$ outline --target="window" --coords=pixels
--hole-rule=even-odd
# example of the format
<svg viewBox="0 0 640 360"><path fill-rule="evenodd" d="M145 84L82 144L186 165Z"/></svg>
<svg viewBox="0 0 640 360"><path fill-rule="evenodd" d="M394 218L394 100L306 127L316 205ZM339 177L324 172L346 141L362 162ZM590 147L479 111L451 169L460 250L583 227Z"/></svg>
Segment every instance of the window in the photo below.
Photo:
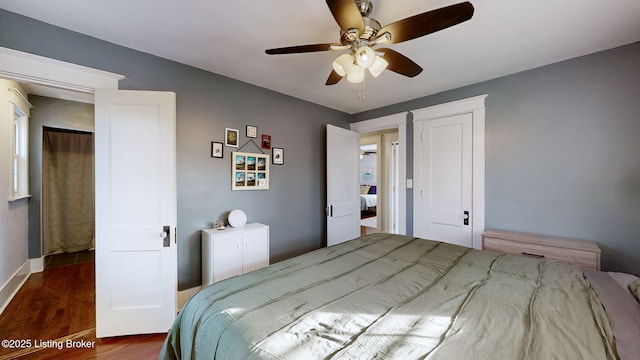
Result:
<svg viewBox="0 0 640 360"><path fill-rule="evenodd" d="M16 200L30 196L28 186L29 181L28 176L28 111L31 106L17 89L9 89L10 93L9 102L10 114L13 114L12 125L13 129L12 134L12 173L11 190L10 201Z"/></svg>

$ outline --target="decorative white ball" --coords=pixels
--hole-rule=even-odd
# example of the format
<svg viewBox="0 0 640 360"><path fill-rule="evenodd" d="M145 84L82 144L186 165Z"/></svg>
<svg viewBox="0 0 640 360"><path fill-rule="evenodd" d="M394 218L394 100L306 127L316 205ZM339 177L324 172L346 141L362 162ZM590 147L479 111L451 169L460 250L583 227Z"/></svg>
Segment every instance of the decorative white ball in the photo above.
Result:
<svg viewBox="0 0 640 360"><path fill-rule="evenodd" d="M239 228L245 225L247 221L247 217L246 214L241 210L238 209L231 211L228 216L228 219L229 225L235 228Z"/></svg>

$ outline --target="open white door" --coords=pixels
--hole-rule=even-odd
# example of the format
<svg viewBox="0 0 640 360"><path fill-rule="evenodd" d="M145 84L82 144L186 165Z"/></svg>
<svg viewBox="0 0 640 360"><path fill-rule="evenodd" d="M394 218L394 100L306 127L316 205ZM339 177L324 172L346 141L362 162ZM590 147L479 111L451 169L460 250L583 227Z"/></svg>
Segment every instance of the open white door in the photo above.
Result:
<svg viewBox="0 0 640 360"><path fill-rule="evenodd" d="M360 233L360 223L359 178L359 157L360 137L358 133L327 124L327 206L326 210L327 222L327 245L331 246L358 237Z"/></svg>
<svg viewBox="0 0 640 360"><path fill-rule="evenodd" d="M96 90L95 100L96 254L96 336L100 338L123 335L167 332L176 315L177 277L176 212L175 125L175 94L167 92Z"/></svg>

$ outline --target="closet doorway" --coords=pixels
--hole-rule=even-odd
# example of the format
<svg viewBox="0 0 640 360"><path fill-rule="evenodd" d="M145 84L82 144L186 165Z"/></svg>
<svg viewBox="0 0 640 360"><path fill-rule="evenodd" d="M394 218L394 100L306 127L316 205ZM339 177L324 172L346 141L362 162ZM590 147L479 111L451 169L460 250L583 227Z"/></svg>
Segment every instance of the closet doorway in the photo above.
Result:
<svg viewBox="0 0 640 360"><path fill-rule="evenodd" d="M58 261L65 261L71 263L81 262L92 255L95 240L94 203L94 142L93 133L89 132L47 127L44 127L42 141L42 254L49 259L55 254L68 254L57 257Z"/></svg>

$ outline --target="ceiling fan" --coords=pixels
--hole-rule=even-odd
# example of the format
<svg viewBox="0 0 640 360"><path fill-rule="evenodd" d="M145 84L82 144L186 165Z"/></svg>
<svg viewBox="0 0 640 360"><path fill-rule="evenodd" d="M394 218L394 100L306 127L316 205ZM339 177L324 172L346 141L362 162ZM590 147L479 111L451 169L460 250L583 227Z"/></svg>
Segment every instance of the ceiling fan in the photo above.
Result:
<svg viewBox="0 0 640 360"><path fill-rule="evenodd" d="M426 12L403 19L382 27L379 22L369 16L373 8L372 0L325 0L340 29L340 44L331 43L304 45L269 49L265 51L268 55L273 55L309 52L351 50L334 60L332 64L333 70L327 80L325 85L333 85L339 82L345 76L349 82L358 83L363 82L366 68L376 78L386 69L408 77L414 77L423 71L420 66L407 57L389 48L372 49L380 44L394 44L413 39L453 26L468 20L473 16L474 8L470 2L464 2Z"/></svg>

